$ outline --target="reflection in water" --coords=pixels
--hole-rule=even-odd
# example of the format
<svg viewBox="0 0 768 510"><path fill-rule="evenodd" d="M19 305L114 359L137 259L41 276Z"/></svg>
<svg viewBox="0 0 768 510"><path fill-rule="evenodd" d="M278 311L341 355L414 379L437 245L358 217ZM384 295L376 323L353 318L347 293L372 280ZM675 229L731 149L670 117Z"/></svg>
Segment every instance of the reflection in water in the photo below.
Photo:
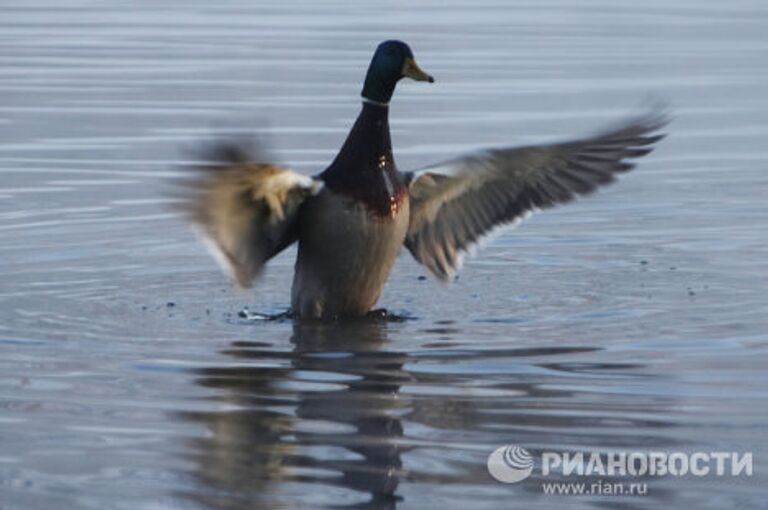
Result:
<svg viewBox="0 0 768 510"><path fill-rule="evenodd" d="M401 352L387 350L387 333L394 325L375 321L357 321L339 324L295 323L289 352L261 342L235 342L224 353L238 360L232 365L200 369L199 384L219 390L216 409L184 414L184 418L203 423L211 436L195 439L192 448L198 486L186 496L207 507L219 509L277 508L295 503L298 493L315 507L350 508L394 508L405 498L400 483L470 484L487 487L490 497L500 487L487 476L484 460L493 447L511 442L527 446L537 457L541 450L559 451L589 448L670 447L679 441L657 433L673 426L664 416L676 401L655 396L612 394L611 385L647 380L642 363L598 363L587 360L600 351L591 347L506 348L485 351L442 348ZM541 489L536 483L519 486L517 497L540 497ZM606 385L606 392L592 395L573 384L578 381ZM669 492L658 486L653 498L666 501ZM586 356L584 362L561 362L556 359ZM407 471L404 467L403 455L411 453Z"/></svg>
<svg viewBox="0 0 768 510"><path fill-rule="evenodd" d="M211 368L202 370L201 384L223 389L221 400L232 406L224 410L188 413L186 417L204 422L209 430L210 436L194 440L192 455L198 468L197 475L207 490L194 493L193 498L214 508L230 509L246 508L268 498L267 490L271 484L283 478L286 459L294 450L289 443L280 441L281 436L291 430L291 418L278 409L281 403L279 393L272 384L287 377L289 370L273 366L245 366L241 367Z"/></svg>
<svg viewBox="0 0 768 510"><path fill-rule="evenodd" d="M348 375L355 377L337 390L314 392L297 407L297 417L309 420L322 420L350 425L354 428L329 437L318 437L310 433L296 433L300 443L311 444L319 439L320 443L341 446L359 455L356 459L323 462L320 467L342 471L342 478L339 482L342 486L369 493L373 506L386 508L393 507L402 464L400 447L395 440L403 435L402 415L408 411L398 394L401 385L408 377L402 369L406 354L378 350L386 341L386 322L361 320L342 325L329 326L315 323L295 326L293 340L298 357L296 363L297 369Z"/></svg>
<svg viewBox="0 0 768 510"><path fill-rule="evenodd" d="M263 344L252 342L236 342L226 354L255 361L244 365L201 370L201 385L223 389L221 400L237 408L216 412L187 413L186 417L204 422L213 435L195 441L195 460L199 467L198 476L211 490L194 494L195 499L211 507L229 509L279 506L276 482L320 483L354 490L369 496L346 506L356 508L394 508L401 466L401 447L396 440L403 435L402 414L407 410L398 397L399 388L407 376L402 370L406 355L378 350L386 340L386 324L379 321L357 321L343 324L295 324L292 340L295 349L289 353L270 350Z"/></svg>

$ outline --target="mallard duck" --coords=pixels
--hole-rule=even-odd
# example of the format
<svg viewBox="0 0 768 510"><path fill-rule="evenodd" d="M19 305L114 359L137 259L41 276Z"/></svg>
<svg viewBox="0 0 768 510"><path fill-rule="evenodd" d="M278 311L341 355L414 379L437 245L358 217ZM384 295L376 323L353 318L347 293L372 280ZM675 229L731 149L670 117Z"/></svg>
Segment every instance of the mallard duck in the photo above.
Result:
<svg viewBox="0 0 768 510"><path fill-rule="evenodd" d="M463 254L492 229L519 221L532 211L548 208L594 191L635 166L630 160L649 154L652 145L664 136L657 132L667 123L664 115L657 112L634 118L594 136L562 143L485 150L412 172L399 172L393 159L387 109L397 83L403 78L432 83L435 79L419 67L408 44L393 40L380 43L373 56L362 88L362 108L336 158L321 174L310 177L264 161L263 157L227 143L214 146L211 159L216 160L190 181L182 208L224 270L239 287L250 287L268 260L293 243L299 242L291 295L292 313L298 318L327 319L365 315L374 308L402 245L440 281L451 282L460 266Z"/></svg>

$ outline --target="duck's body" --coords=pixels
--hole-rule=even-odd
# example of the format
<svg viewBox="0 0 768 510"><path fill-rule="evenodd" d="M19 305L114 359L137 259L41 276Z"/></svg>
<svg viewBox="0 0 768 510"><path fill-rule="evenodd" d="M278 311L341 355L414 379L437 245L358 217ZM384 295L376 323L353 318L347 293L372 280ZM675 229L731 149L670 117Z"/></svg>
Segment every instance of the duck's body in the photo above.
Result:
<svg viewBox="0 0 768 510"><path fill-rule="evenodd" d="M392 266L404 242L409 222L409 199L403 176L396 168L393 160L388 120L388 106L365 102L355 123L335 160L319 177L325 187L318 195L308 198L299 211L298 254L292 292L292 310L301 317L351 316L365 315L378 300Z"/></svg>
<svg viewBox="0 0 768 510"><path fill-rule="evenodd" d="M530 211L568 201L614 179L614 174L633 168L626 160L647 154L661 135L650 135L667 121L658 115L641 118L592 138L551 145L487 150L412 173L399 173L393 160L388 118L388 104L397 82L405 76L421 81L434 81L416 65L409 47L400 41L387 41L378 47L365 80L362 109L341 150L329 167L314 179L262 162L234 146L217 146L215 158L229 161L225 166L215 165L192 187L197 191L185 204L191 220L199 226L217 258L240 286L248 286L269 258L297 240L298 252L292 289L292 313L301 318L324 319L364 315L375 306L402 245L407 247L414 257L440 279L449 283L460 265L462 253L494 227L516 221Z"/></svg>
<svg viewBox="0 0 768 510"><path fill-rule="evenodd" d="M400 209L392 216L384 217L372 214L367 206L349 197L337 193L325 187L318 195L307 200L299 213L299 223L298 252L292 289L292 309L295 314L307 318L315 318L365 315L377 302L393 264L404 242L409 222L408 200L404 198Z"/></svg>

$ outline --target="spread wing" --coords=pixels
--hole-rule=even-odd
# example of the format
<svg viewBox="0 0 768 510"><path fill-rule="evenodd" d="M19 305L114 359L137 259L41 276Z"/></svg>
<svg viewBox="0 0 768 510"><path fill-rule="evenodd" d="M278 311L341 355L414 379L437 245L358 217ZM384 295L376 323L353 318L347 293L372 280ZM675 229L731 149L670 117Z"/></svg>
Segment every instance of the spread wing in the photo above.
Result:
<svg viewBox="0 0 768 510"><path fill-rule="evenodd" d="M186 219L196 226L203 242L225 272L241 287L249 287L268 260L296 240L297 211L306 198L319 192L322 182L278 166L259 162L260 158L241 146L226 142L213 145L207 149L208 160L218 162L195 167L195 175L180 181L177 195L181 198L179 209Z"/></svg>
<svg viewBox="0 0 768 510"><path fill-rule="evenodd" d="M450 281L460 266L463 253L493 228L521 220L530 212L570 201L579 195L585 195L614 180L617 174L631 170L635 166L630 160L646 155L652 150L652 144L664 137L657 131L667 124L668 118L661 112L633 119L589 138L550 145L492 149L459 158L410 174L411 218L405 244L417 261L423 264L442 281Z"/></svg>

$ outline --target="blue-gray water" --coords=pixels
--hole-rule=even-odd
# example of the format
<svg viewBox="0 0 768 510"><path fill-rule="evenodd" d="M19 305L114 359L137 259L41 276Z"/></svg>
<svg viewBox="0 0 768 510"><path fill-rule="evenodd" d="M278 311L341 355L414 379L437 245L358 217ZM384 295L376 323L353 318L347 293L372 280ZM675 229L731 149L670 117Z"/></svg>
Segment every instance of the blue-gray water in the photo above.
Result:
<svg viewBox="0 0 768 510"><path fill-rule="evenodd" d="M768 426L768 204L768 5L757 0L444 2L268 2L3 0L0 14L0 509L457 508L765 508ZM319 171L331 160L356 115L361 79L376 42L394 36L408 41L437 84L402 83L390 109L395 155L400 169L411 169L481 146L530 143L580 135L626 114L649 97L669 100L675 115L668 139L619 184L585 200L534 217L483 246L450 288L417 278L427 273L403 252L380 304L413 318L400 323L299 327L289 322L247 323L236 316L241 308L271 313L287 308L294 251L275 259L253 293L234 292L187 228L170 213L161 185L190 155L183 149L218 133L268 133L280 161L306 173ZM648 479L648 495L640 497L542 495L540 474L513 486L493 481L484 466L489 452L509 443L532 451L733 451L754 453L753 477L665 477Z"/></svg>

